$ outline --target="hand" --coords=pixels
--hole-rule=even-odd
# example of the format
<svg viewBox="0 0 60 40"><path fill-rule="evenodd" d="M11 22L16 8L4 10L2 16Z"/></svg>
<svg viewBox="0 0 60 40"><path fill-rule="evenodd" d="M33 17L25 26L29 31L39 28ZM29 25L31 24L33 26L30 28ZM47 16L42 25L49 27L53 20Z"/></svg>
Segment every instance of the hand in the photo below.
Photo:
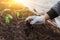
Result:
<svg viewBox="0 0 60 40"><path fill-rule="evenodd" d="M30 23L31 24L36 24L38 22L41 24L45 23L45 17L43 16L28 16L30 17L26 18L26 21L31 20Z"/></svg>

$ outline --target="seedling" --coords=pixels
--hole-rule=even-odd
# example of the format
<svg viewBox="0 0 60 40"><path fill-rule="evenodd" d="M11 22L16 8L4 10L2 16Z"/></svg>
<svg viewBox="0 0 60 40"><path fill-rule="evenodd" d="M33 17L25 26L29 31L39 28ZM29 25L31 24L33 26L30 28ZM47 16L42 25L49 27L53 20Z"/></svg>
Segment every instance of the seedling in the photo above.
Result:
<svg viewBox="0 0 60 40"><path fill-rule="evenodd" d="M13 19L13 18L9 13L5 18L5 23L8 24L9 24L11 19Z"/></svg>

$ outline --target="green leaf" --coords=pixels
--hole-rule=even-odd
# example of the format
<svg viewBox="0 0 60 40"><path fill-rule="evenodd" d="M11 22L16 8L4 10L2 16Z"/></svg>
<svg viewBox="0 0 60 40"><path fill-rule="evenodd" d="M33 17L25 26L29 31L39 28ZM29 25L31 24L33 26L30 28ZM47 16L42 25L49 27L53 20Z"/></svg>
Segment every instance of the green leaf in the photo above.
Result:
<svg viewBox="0 0 60 40"><path fill-rule="evenodd" d="M6 16L5 19L5 23L8 24L10 23L10 20L8 16Z"/></svg>
<svg viewBox="0 0 60 40"><path fill-rule="evenodd" d="M18 11L16 15L19 17L20 13Z"/></svg>
<svg viewBox="0 0 60 40"><path fill-rule="evenodd" d="M12 19L14 18L9 14L7 14L7 18L8 16L11 20Z"/></svg>
<svg viewBox="0 0 60 40"><path fill-rule="evenodd" d="M16 11L15 12L16 16L19 17L20 15L20 13Z"/></svg>
<svg viewBox="0 0 60 40"><path fill-rule="evenodd" d="M9 14L7 14L5 18L5 23L8 24L9 24L11 19L13 19L13 17Z"/></svg>

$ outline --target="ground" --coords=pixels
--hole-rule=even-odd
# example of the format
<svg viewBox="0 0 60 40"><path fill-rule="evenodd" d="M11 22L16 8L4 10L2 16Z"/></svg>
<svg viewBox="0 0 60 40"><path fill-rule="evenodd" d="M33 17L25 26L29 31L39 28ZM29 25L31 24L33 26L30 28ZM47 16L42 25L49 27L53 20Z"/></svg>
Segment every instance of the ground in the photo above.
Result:
<svg viewBox="0 0 60 40"><path fill-rule="evenodd" d="M15 10L17 9L12 9L6 10L5 8L5 11L1 10L0 17L0 40L60 40L60 29L59 29L55 26L54 26L48 22L47 22L44 24L40 24L30 25L28 20L28 22L25 22L25 19L29 16L34 15L36 14L32 14L34 13L30 11L26 8L22 8L24 9Z"/></svg>

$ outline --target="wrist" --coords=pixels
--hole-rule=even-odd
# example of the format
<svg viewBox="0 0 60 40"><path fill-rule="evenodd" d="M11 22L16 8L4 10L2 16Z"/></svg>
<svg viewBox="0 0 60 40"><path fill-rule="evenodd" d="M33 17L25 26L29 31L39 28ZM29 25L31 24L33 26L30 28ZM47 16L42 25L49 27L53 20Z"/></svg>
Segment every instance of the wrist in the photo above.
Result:
<svg viewBox="0 0 60 40"><path fill-rule="evenodd" d="M49 15L47 14L42 15L45 17L45 21L46 20L50 19Z"/></svg>

